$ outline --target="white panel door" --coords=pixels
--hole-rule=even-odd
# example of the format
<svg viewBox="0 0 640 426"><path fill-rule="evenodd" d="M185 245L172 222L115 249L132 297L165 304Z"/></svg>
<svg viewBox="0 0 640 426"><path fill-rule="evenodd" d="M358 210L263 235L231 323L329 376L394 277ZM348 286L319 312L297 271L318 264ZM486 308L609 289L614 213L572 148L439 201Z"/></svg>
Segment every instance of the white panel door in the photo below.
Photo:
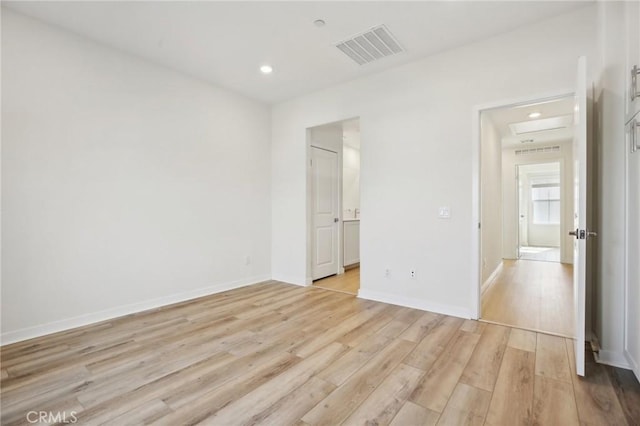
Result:
<svg viewBox="0 0 640 426"><path fill-rule="evenodd" d="M338 256L339 242L338 237L339 215L339 187L338 158L337 153L312 146L311 150L312 157L311 161L312 179L312 218L313 222L312 233L313 242L312 265L312 276L314 280L337 274L339 266Z"/></svg>
<svg viewBox="0 0 640 426"><path fill-rule="evenodd" d="M591 234L587 228L587 96L586 57L580 57L578 62L577 83L575 95L573 155L574 167L574 230L569 233L575 236L574 243L574 298L575 320L575 354L577 374L581 376L585 375L585 324L586 296L586 250L587 240Z"/></svg>

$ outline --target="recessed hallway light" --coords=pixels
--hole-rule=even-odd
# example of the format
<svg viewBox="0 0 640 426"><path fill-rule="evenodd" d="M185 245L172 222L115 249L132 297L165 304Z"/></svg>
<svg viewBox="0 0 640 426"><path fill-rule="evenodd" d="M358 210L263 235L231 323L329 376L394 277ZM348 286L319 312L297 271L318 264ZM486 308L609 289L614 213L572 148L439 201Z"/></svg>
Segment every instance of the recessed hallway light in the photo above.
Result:
<svg viewBox="0 0 640 426"><path fill-rule="evenodd" d="M528 117L532 119L538 118L542 115L541 114L540 112L533 112L529 114Z"/></svg>
<svg viewBox="0 0 640 426"><path fill-rule="evenodd" d="M269 74L273 72L273 70L272 66L268 65L263 65L260 67L260 71L264 74Z"/></svg>

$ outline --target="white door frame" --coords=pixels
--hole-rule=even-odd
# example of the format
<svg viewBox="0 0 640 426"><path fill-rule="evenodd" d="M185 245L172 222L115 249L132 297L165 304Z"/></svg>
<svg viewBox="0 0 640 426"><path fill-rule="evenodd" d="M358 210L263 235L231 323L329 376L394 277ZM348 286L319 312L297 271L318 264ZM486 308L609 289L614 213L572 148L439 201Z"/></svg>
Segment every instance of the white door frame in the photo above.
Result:
<svg viewBox="0 0 640 426"><path fill-rule="evenodd" d="M471 239L471 280L471 319L479 319L481 310L481 263L480 259L481 255L480 237L481 233L480 225L481 217L481 181L480 176L481 160L480 156L481 140L480 118L483 111L530 104L537 102L543 102L561 98L574 97L574 89L566 89L534 95L498 101L474 106L472 110L472 163L471 167L472 173L472 204Z"/></svg>
<svg viewBox="0 0 640 426"><path fill-rule="evenodd" d="M311 129L327 125L339 123L355 119L361 119L360 115L350 116L337 120L313 125L306 127L306 169L307 173L306 192L306 274L305 286L310 286L313 284L312 271L313 242L312 230L313 226L312 209L312 187L311 176L312 172L310 163L311 159L311 150L313 145L311 134ZM339 205L338 212L339 216L338 239L339 242L338 247L339 265L337 273L340 274L344 273L343 245L343 208L342 204L343 190L343 170L342 172L343 163L342 152L338 152L339 184ZM328 149L320 146L321 149Z"/></svg>

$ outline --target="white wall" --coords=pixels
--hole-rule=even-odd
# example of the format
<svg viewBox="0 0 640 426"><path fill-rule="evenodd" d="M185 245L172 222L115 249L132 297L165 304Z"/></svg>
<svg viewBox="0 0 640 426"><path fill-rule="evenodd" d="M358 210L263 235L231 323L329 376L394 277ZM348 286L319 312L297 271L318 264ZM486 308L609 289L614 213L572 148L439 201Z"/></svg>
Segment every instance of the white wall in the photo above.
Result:
<svg viewBox="0 0 640 426"><path fill-rule="evenodd" d="M556 237L551 237L545 233L536 239L535 227L529 226L528 238L527 242L531 245L553 246L555 244L559 244L561 248L561 263L573 263L573 238L567 234L573 227L573 169L572 164L573 158L571 141L561 141L544 146L561 145L561 152L534 153L519 156L515 156L515 148L504 148L503 153L503 210L504 224L503 257L507 259L516 259L518 247L518 204L516 182L516 165L536 164L560 161L561 185L561 206L563 218L559 233L557 227L550 230ZM532 212L529 212L528 221L532 220ZM561 241L556 240L559 234ZM525 197L530 197L527 191Z"/></svg>
<svg viewBox="0 0 640 426"><path fill-rule="evenodd" d="M310 143L311 145L335 152L340 156L343 148L342 127L341 123L332 123L315 127L309 129L310 135Z"/></svg>
<svg viewBox="0 0 640 426"><path fill-rule="evenodd" d="M552 224L539 224L529 223L529 245L536 247L560 247L560 225Z"/></svg>
<svg viewBox="0 0 640 426"><path fill-rule="evenodd" d="M3 9L2 14L2 231L3 264L2 277L2 343L86 323L238 285L270 278L270 113L265 106Z"/></svg>
<svg viewBox="0 0 640 426"><path fill-rule="evenodd" d="M481 116L481 155L481 221L482 225L481 232L481 266L482 270L481 281L483 284L502 263L502 164L502 147L501 138L492 122L485 112Z"/></svg>
<svg viewBox="0 0 640 426"><path fill-rule="evenodd" d="M471 283L480 273L472 267L472 154L472 112L475 105L573 88L578 55L595 56L595 7L588 6L573 13L561 16L506 34L449 51L384 72L276 105L272 114L272 267L274 278L303 285L306 277L306 158L305 129L320 124L360 116L361 137L366 142L361 148L361 295L468 317L473 312ZM450 206L451 218L447 220L437 218L438 206ZM416 280L408 276L411 267L417 268ZM386 267L392 271L387 279L384 274Z"/></svg>

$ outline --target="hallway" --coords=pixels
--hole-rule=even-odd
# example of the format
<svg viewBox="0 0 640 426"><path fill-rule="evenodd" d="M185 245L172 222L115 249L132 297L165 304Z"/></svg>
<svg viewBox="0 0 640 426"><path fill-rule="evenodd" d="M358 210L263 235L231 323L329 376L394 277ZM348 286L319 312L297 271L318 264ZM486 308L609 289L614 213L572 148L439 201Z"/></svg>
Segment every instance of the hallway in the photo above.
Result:
<svg viewBox="0 0 640 426"><path fill-rule="evenodd" d="M573 337L573 326L574 322L572 265L550 262L545 262L522 260L504 260L503 269L482 297L481 319L489 321L537 331L552 333L568 337Z"/></svg>

